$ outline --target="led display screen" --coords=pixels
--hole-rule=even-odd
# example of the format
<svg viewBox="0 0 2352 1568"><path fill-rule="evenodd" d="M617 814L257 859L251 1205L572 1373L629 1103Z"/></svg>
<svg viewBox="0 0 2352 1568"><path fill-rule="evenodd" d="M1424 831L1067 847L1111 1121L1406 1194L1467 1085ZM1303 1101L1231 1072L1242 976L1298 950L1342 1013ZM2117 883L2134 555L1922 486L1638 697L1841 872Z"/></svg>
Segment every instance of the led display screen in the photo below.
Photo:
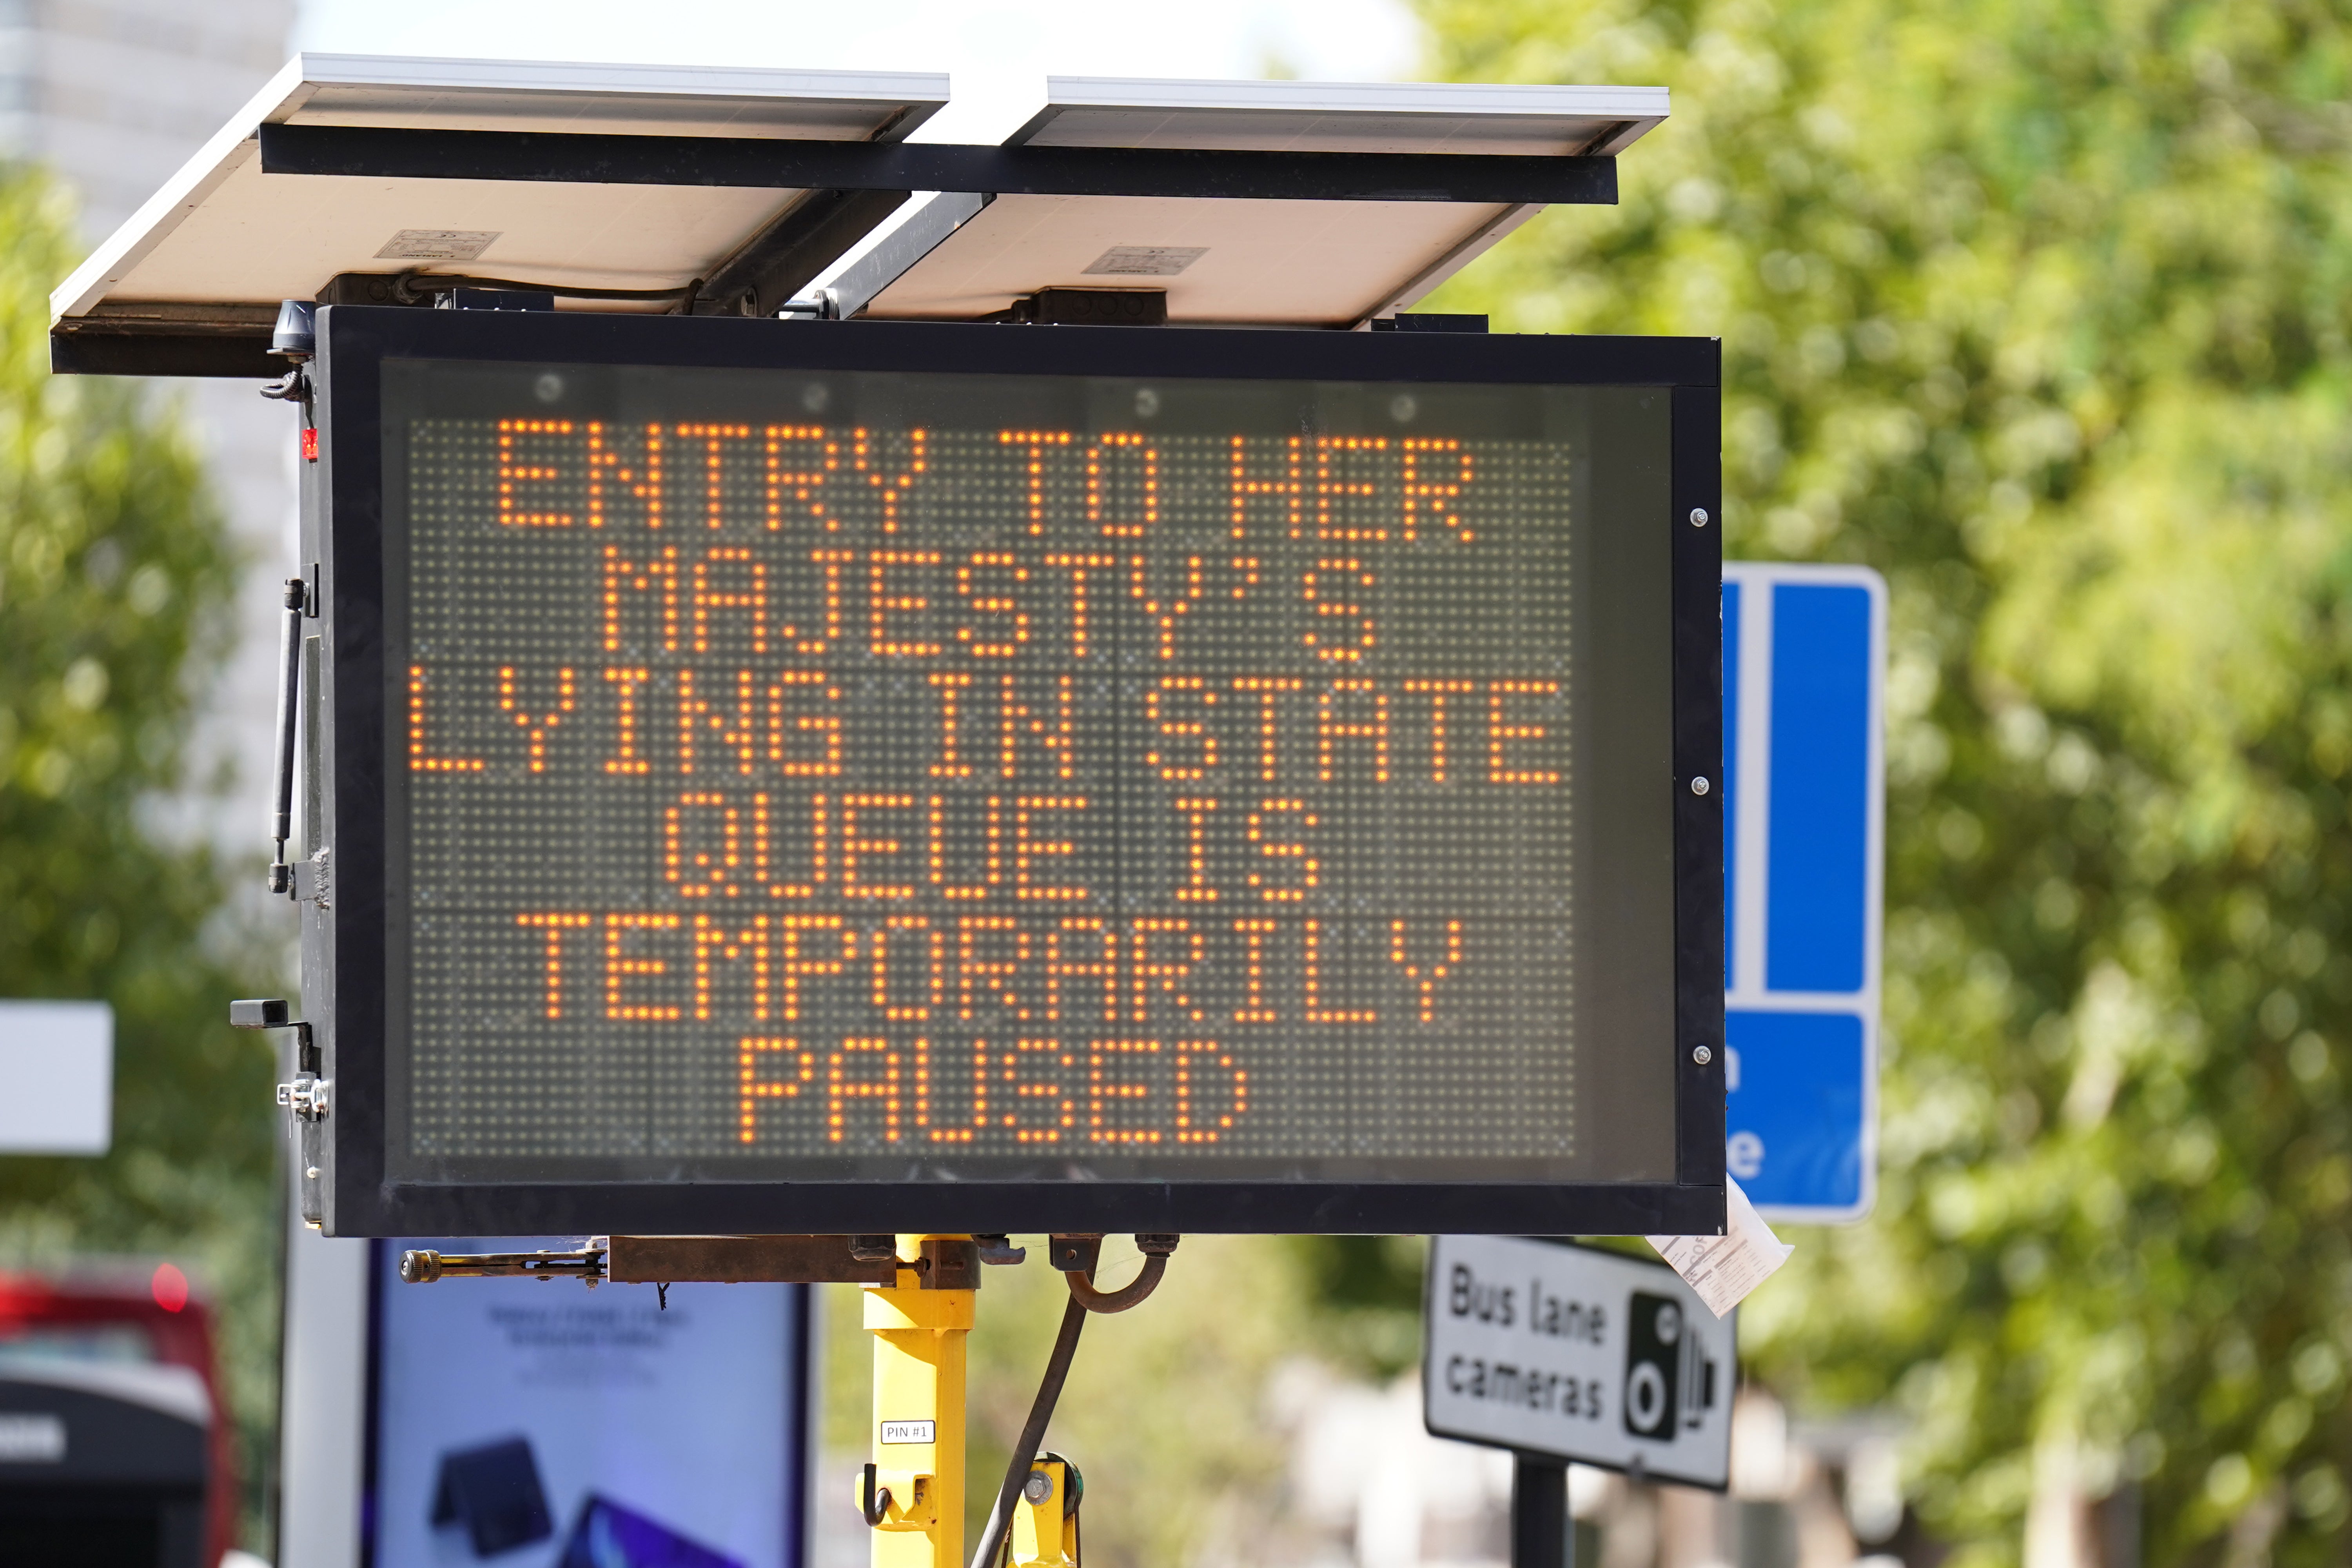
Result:
<svg viewBox="0 0 2352 1568"><path fill-rule="evenodd" d="M1672 1183L1677 1178L1671 392L1656 387L415 360L382 363L384 1180L417 1183Z"/></svg>
<svg viewBox="0 0 2352 1568"><path fill-rule="evenodd" d="M521 1278L451 1281L455 1289L417 1289L400 1280L397 1259L408 1246L449 1251L563 1248L577 1238L407 1237L377 1246L368 1317L364 1501L358 1510L363 1563L495 1565L503 1568L807 1568L803 1527L812 1398L808 1290L782 1284L612 1285L590 1293Z"/></svg>

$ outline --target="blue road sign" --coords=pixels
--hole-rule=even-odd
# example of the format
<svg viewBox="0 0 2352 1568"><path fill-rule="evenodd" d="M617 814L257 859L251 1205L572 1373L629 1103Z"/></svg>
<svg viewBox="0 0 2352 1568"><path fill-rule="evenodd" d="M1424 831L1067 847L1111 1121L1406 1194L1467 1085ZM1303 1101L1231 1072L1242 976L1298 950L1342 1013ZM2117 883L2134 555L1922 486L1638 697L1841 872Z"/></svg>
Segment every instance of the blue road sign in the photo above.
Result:
<svg viewBox="0 0 2352 1568"><path fill-rule="evenodd" d="M1762 1214L1772 1219L1822 1222L1859 1220L1874 1201L1884 824L1883 690L1885 658L1885 585L1867 568L1726 563L1723 589L1727 1168Z"/></svg>

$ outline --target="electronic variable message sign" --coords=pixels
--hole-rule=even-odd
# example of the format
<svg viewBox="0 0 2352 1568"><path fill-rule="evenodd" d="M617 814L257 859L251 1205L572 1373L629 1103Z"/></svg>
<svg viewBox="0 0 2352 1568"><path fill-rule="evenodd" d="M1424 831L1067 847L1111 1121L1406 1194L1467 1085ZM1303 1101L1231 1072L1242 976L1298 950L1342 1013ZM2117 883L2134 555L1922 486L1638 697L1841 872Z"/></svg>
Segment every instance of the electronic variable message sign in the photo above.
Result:
<svg viewBox="0 0 2352 1568"><path fill-rule="evenodd" d="M729 321L340 308L320 312L321 444L311 525L320 610L310 739L317 828L305 987L333 1084L314 1197L332 1230L1714 1230L1722 1207L1719 750L1715 345L1687 341Z"/></svg>

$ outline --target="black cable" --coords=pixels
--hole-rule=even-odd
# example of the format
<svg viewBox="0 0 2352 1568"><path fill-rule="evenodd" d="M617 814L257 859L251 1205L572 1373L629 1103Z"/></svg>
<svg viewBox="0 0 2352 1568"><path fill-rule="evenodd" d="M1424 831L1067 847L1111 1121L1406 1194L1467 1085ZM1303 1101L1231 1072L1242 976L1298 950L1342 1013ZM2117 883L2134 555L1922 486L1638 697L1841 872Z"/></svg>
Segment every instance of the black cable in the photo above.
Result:
<svg viewBox="0 0 2352 1568"><path fill-rule="evenodd" d="M1009 1531L1012 1507L1026 1480L1067 1375L1088 1310L1074 1291L1066 1305L1065 1314L1034 1401L1008 1462L1007 1470L971 1563L971 1568L992 1568Z"/></svg>
<svg viewBox="0 0 2352 1568"><path fill-rule="evenodd" d="M547 293L566 298L646 301L671 300L698 292L701 279L677 286L647 289L615 289L514 280L464 275L412 272L400 275L394 285L395 296L408 301L416 296L464 287Z"/></svg>
<svg viewBox="0 0 2352 1568"><path fill-rule="evenodd" d="M992 1568L1009 1533L1012 1508L1031 1470L1072 1363L1081 1330L1088 1313L1125 1311L1150 1295L1164 1276L1167 1258L1181 1239L1174 1234L1145 1233L1135 1237L1146 1258L1137 1279L1112 1292L1095 1289L1091 1268L1064 1271L1071 1296L1034 1402L1008 1463L1007 1470L971 1568Z"/></svg>

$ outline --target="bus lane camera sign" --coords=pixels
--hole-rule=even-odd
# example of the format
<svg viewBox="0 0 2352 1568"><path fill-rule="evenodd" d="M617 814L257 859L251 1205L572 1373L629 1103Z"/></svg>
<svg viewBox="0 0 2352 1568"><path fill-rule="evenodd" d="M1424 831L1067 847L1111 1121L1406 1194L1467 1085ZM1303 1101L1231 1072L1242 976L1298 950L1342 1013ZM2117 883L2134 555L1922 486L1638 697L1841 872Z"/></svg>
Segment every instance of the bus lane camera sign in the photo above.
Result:
<svg viewBox="0 0 2352 1568"><path fill-rule="evenodd" d="M1560 1243L1508 1237L1434 1237L1426 1284L1423 1371L1425 1424L1431 1434L1717 1489L1727 1485L1731 1396L1736 1371L1736 1314L1718 1321L1664 1263Z"/></svg>

